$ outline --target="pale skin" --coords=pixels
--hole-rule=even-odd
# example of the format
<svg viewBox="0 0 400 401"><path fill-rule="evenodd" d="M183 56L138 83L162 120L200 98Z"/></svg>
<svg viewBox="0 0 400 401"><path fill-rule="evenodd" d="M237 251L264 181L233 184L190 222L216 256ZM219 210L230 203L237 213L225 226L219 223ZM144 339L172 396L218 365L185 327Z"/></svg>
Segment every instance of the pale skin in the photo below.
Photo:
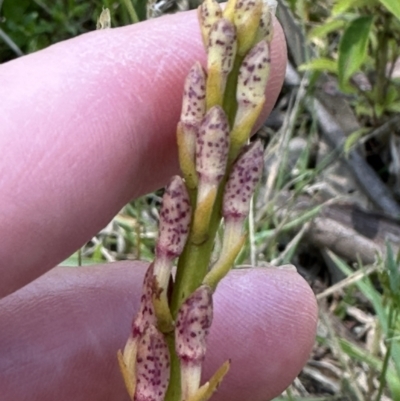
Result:
<svg viewBox="0 0 400 401"><path fill-rule="evenodd" d="M8 401L112 401L128 401L118 369L116 353L124 344L129 333L130 322L137 308L146 264L127 262L78 269L54 267L98 232L131 199L162 186L178 171L175 137L184 78L194 61L205 60L195 13L188 12L124 28L90 33L0 66L0 226L2 230L0 253L0 378L1 398ZM232 359L232 368L214 399L218 401L266 401L279 394L294 378L306 361L314 341L317 311L314 296L305 281L294 271L271 269L251 269L232 272L219 287L215 297L215 315L205 367L205 378L210 376L225 359ZM286 52L282 30L277 26L272 48L272 70L263 118L271 111L283 81Z"/></svg>

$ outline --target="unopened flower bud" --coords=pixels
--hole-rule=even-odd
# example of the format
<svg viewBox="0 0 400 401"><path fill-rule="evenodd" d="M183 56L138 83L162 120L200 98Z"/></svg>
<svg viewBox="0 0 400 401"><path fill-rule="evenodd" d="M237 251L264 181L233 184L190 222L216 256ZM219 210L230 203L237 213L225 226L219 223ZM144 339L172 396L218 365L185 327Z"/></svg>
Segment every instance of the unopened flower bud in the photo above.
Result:
<svg viewBox="0 0 400 401"><path fill-rule="evenodd" d="M168 286L170 279L172 266L174 259L180 255L185 245L189 232L191 217L190 199L183 180L178 176L173 177L164 194L160 213L159 226L159 236L156 246L156 257L154 263L153 302L159 328L164 332L168 332L172 329L173 325L172 317L169 308L167 296Z"/></svg>
<svg viewBox="0 0 400 401"><path fill-rule="evenodd" d="M226 3L225 7L222 14L224 18L228 19L229 21L233 22L234 18L235 9L236 1L238 0L228 0Z"/></svg>
<svg viewBox="0 0 400 401"><path fill-rule="evenodd" d="M264 100L266 86L270 70L270 49L269 44L265 41L261 41L253 48L250 51L245 58L240 68L238 80L237 93L237 100L239 109L249 105L255 105Z"/></svg>
<svg viewBox="0 0 400 401"><path fill-rule="evenodd" d="M206 342L213 315L213 310L211 289L208 286L202 285L187 298L180 308L177 315L175 331L175 346L176 352L181 361L181 378L183 399L187 399L198 390L200 383L201 371L202 363L204 359L206 350Z"/></svg>
<svg viewBox="0 0 400 401"><path fill-rule="evenodd" d="M200 127L197 139L196 150L196 167L198 179L197 203L193 221L192 235L191 240L198 245L206 239L210 220L218 189L218 186L225 174L229 149L229 126L227 118L222 108L218 106L214 106L207 113Z"/></svg>
<svg viewBox="0 0 400 401"><path fill-rule="evenodd" d="M127 390L132 399L136 385L136 363L139 341L145 330L150 325L157 325L152 299L153 275L153 266L151 263L145 275L139 311L132 323L132 331L122 352L118 350L118 360L121 372L122 373Z"/></svg>
<svg viewBox="0 0 400 401"><path fill-rule="evenodd" d="M243 145L248 139L252 129L261 111L265 101L265 92L270 70L270 52L269 45L264 39L249 51L240 68L237 89L237 99L238 107L232 132L231 137L232 142L230 160L234 159Z"/></svg>
<svg viewBox="0 0 400 401"><path fill-rule="evenodd" d="M201 124L197 138L196 153L196 169L199 176L199 199L201 201L210 186L218 186L225 173L229 148L229 126L227 118L222 108L218 106L214 106L207 113Z"/></svg>
<svg viewBox="0 0 400 401"><path fill-rule="evenodd" d="M168 387L170 374L170 358L167 344L162 333L157 330L155 326L149 325L144 332L139 342L138 347L136 363L136 386L133 401L163 401Z"/></svg>
<svg viewBox="0 0 400 401"><path fill-rule="evenodd" d="M232 167L225 189L223 200L222 214L225 220L225 224L231 220L243 222L249 213L250 201L256 186L260 179L262 171L263 161L263 146L260 141L256 141L245 147Z"/></svg>
<svg viewBox="0 0 400 401"><path fill-rule="evenodd" d="M234 23L237 29L238 47L237 51L239 55L244 56L250 49L254 45L259 26L262 10L262 0L237 0L235 6L234 19Z"/></svg>
<svg viewBox="0 0 400 401"><path fill-rule="evenodd" d="M262 40L265 40L270 43L272 41L273 35L273 27L272 12L270 7L267 2L263 2L262 11L260 19L260 22L256 37L256 43L257 43Z"/></svg>
<svg viewBox="0 0 400 401"><path fill-rule="evenodd" d="M236 53L237 44L236 41L236 28L230 21L224 18L222 18L213 24L210 31L207 52L208 50L208 64L207 68L208 72L207 87L207 107L208 109L215 105L222 105L223 97L228 76L232 69Z"/></svg>
<svg viewBox="0 0 400 401"><path fill-rule="evenodd" d="M153 264L151 264L147 270L144 279L142 293L139 310L137 315L132 324L132 335L134 338L139 337L142 335L145 329L149 324L156 325L156 319L153 305L152 301L153 283L154 273Z"/></svg>
<svg viewBox="0 0 400 401"><path fill-rule="evenodd" d="M167 187L163 197L162 205L160 213L159 226L159 235L156 247L156 258L166 258L172 260L180 255L186 242L189 230L191 215L191 210L189 197L184 183L179 176L174 176ZM157 275L158 271L156 265L154 269L154 274Z"/></svg>
<svg viewBox="0 0 400 401"><path fill-rule="evenodd" d="M177 135L180 165L182 171L188 187L194 189L197 185L197 175L195 169L195 155L196 139L199 126L206 112L206 75L200 64L196 62L191 69L187 77L185 82L182 108L180 120L178 124Z"/></svg>
<svg viewBox="0 0 400 401"><path fill-rule="evenodd" d="M204 116L206 111L205 101L206 89L206 74L199 62L196 62L191 68L185 81L180 122L188 126L193 126L197 127L200 123Z"/></svg>
<svg viewBox="0 0 400 401"><path fill-rule="evenodd" d="M212 321L213 314L212 295L209 286L202 285L195 291L184 301L179 310L177 315L175 331L176 341L176 352L180 359L185 361L202 362L204 358L206 350L206 341Z"/></svg>
<svg viewBox="0 0 400 401"><path fill-rule="evenodd" d="M230 175L226 184L223 200L222 212L224 219L224 227L223 242L220 254L218 260L204 278L203 283L209 286L214 290L219 282L230 270L236 258L243 246L245 238L243 231L243 224L249 212L250 202L253 193L262 173L263 157L263 148L261 142L258 141L246 146L232 167Z"/></svg>
<svg viewBox="0 0 400 401"><path fill-rule="evenodd" d="M210 30L213 24L217 21L222 17L222 11L219 4L216 0L205 0L198 8L198 17L200 24L201 32L203 40L203 43L206 48L208 47Z"/></svg>

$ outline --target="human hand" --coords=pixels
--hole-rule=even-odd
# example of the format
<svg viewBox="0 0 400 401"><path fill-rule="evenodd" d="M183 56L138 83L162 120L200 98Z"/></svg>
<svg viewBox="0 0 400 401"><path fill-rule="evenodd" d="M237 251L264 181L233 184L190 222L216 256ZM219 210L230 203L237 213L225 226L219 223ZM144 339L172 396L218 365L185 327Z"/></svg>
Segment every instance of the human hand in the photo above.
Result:
<svg viewBox="0 0 400 401"><path fill-rule="evenodd" d="M116 359L116 350L123 346L129 333L130 322L137 308L145 264L129 262L81 268L52 268L98 232L131 199L163 185L178 170L175 140L175 129L179 116L184 78L193 62L205 59L195 14L191 11L124 28L93 32L3 65L0 69L0 121L1 175L0 219L3 235L0 251L0 331L0 387L3 400L77 401L128 400ZM263 401L278 395L293 379L306 361L314 340L316 317L315 299L306 283L293 271L270 269L250 269L233 272L221 283L215 296L215 314L205 366L206 379L225 359L232 359L232 366L214 399L236 401L248 399ZM277 26L272 48L272 67L264 118L275 102L283 80L285 68L285 46L281 30Z"/></svg>

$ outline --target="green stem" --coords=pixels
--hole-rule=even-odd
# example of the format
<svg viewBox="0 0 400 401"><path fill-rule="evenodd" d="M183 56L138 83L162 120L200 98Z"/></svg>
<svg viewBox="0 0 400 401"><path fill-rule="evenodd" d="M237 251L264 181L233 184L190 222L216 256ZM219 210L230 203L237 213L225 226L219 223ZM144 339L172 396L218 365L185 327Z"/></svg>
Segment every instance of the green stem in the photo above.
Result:
<svg viewBox="0 0 400 401"><path fill-rule="evenodd" d="M127 10L129 15L132 22L132 25L140 21L131 1L132 0L123 0L125 6Z"/></svg>
<svg viewBox="0 0 400 401"><path fill-rule="evenodd" d="M396 324L398 312L394 310L392 304L389 308L388 321L388 329L386 335L386 340L388 343L383 363L381 373L379 380L380 384L377 396L375 401L380 401L383 393L383 390L386 384L386 377L389 361L391 355L392 345L393 341L391 337L394 331L395 324Z"/></svg>
<svg viewBox="0 0 400 401"><path fill-rule="evenodd" d="M223 194L223 190L226 182L226 178L220 183L219 190L213 209L208 232L208 237L202 244L197 244L192 241L192 232L183 251L179 259L177 269L177 273L171 300L171 313L174 318L182 302L195 290L200 286L208 270L214 243L215 236L221 220L221 210ZM228 77L224 98L224 102L223 107L232 128L237 109L236 93L239 70L244 58L241 56L236 56L232 70ZM227 169L229 172L230 165Z"/></svg>
<svg viewBox="0 0 400 401"><path fill-rule="evenodd" d="M220 223L220 212L222 201L222 191L220 190L216 200L210 221L207 240L201 244L196 244L191 240L192 234L189 238L184 250L179 259L176 278L172 295L171 304L171 312L173 317L175 317L180 306L185 299L200 286L208 270L214 243L215 236Z"/></svg>
<svg viewBox="0 0 400 401"><path fill-rule="evenodd" d="M168 389L165 397L165 401L180 401L181 397L180 363L179 359L176 354L175 349L175 338L173 332L165 335L169 350L170 354L170 363L171 361L170 370L170 379Z"/></svg>
<svg viewBox="0 0 400 401"><path fill-rule="evenodd" d="M220 183L218 193L214 205L210 220L207 239L202 244L196 244L193 240L192 228L187 242L178 262L177 271L170 304L171 313L173 318L175 318L180 306L185 299L201 285L205 276L208 272L216 234L221 222L222 214L222 204L225 185L231 169L231 164L228 164L225 176Z"/></svg>
<svg viewBox="0 0 400 401"><path fill-rule="evenodd" d="M180 306L184 300L202 284L204 278L208 271L214 244L215 237L221 221L221 212L224 188L228 174L230 170L230 165L228 165L226 175L220 185L211 216L206 240L202 243L198 244L193 241L193 227L191 227L191 232L187 242L178 262L177 272L171 298L170 307L173 318L175 319ZM226 88L224 96L223 107L232 128L234 121L237 110L236 92L239 70L243 60L243 56L236 56L233 68L228 77ZM180 401L180 365L174 349L174 337L167 337L167 341L169 345L171 358L171 373L169 387L164 401ZM192 192L190 195L192 206L195 204Z"/></svg>
<svg viewBox="0 0 400 401"><path fill-rule="evenodd" d="M233 125L237 110L237 103L236 99L237 83L239 72L240 67L245 57L237 55L234 62L233 68L228 77L224 97L223 104L223 108L227 116L231 128Z"/></svg>
<svg viewBox="0 0 400 401"><path fill-rule="evenodd" d="M222 190L217 196L211 220L208 239L203 243L199 245L194 244L189 238L184 250L179 259L176 276L171 301L171 312L174 319L175 319L180 306L187 297L200 286L208 269L213 248L214 240L220 221L220 212L222 201ZM174 335L171 333L166 335L167 342L170 350L171 364L170 379L165 401L180 401L181 393L180 363L175 351Z"/></svg>

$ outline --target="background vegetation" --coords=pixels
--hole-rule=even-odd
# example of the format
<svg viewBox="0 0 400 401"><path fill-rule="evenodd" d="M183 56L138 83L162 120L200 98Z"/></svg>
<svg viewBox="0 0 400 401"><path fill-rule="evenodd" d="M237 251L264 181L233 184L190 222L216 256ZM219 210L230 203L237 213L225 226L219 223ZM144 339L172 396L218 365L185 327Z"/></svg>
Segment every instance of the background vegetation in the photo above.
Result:
<svg viewBox="0 0 400 401"><path fill-rule="evenodd" d="M249 225L250 239L237 264L261 265L293 263L315 291L320 307L320 320L317 340L308 364L292 385L278 400L400 400L400 356L398 311L400 306L399 248L400 244L400 116L400 2L396 0L289 0L279 2L278 15L287 35L290 61L283 90L274 110L258 134L266 142L265 178L255 198ZM110 8L113 27L146 19L146 0L17 0L0 0L0 63L95 29L102 7ZM161 191L129 203L107 227L64 263L72 266L125 259L152 260ZM191 2L169 0L158 5L164 12L196 6Z"/></svg>

